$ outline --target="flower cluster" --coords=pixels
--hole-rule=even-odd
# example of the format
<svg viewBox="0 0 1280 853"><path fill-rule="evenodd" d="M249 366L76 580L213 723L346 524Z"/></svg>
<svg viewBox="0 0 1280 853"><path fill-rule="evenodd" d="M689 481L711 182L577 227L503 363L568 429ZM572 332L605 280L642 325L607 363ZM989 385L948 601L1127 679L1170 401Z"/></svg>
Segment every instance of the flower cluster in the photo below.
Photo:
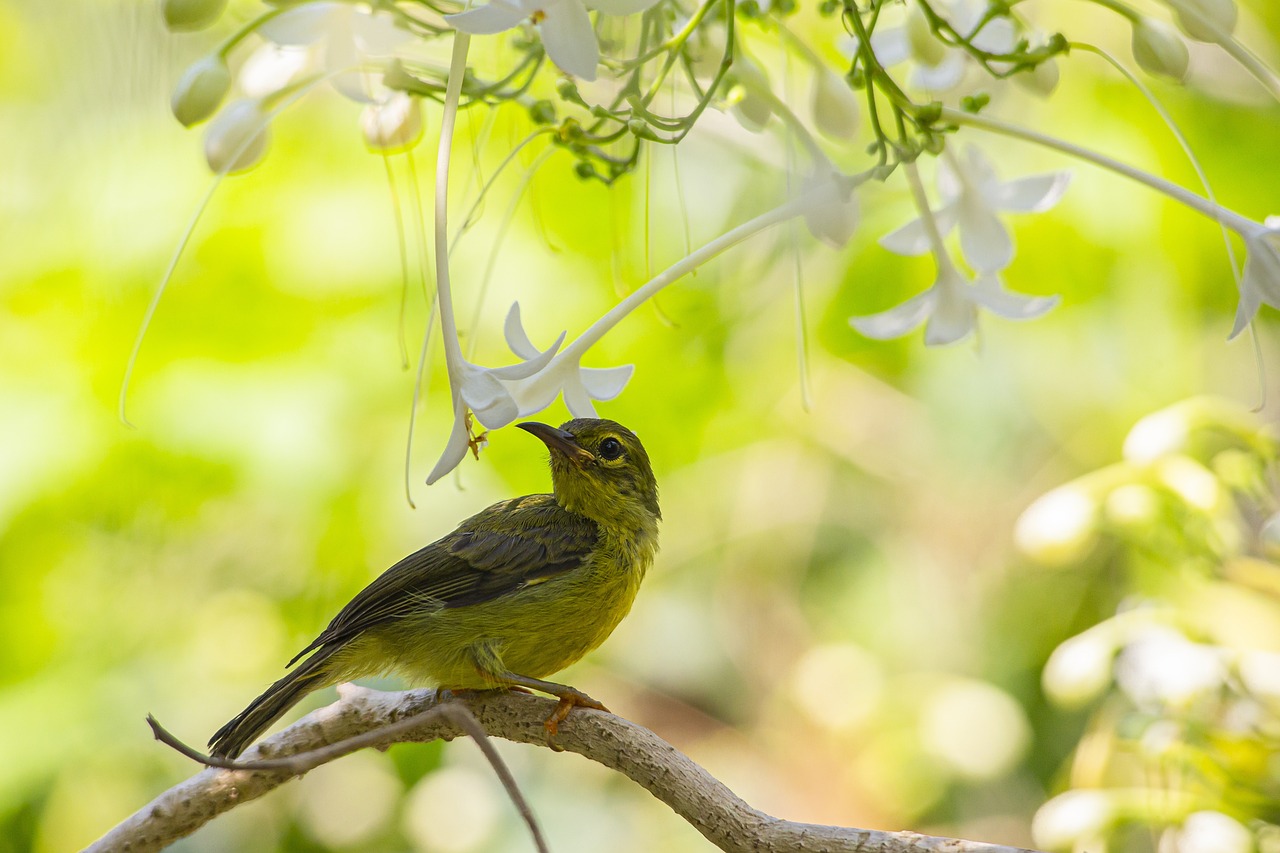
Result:
<svg viewBox="0 0 1280 853"><path fill-rule="evenodd" d="M1016 253L1008 216L1046 212L1064 196L1068 171L1004 179L969 129L1034 144L1129 177L1196 210L1244 239L1246 262L1235 278L1241 298L1232 337L1249 325L1262 303L1280 307L1280 219L1250 219L1187 189L1087 148L990 117L991 105L1006 97L1007 80L1047 98L1055 92L1068 49L1102 51L1075 34L1041 32L1011 3L990 0L827 0L801 28L795 3L740 0L299 0L271 3L183 73L172 96L173 113L188 127L208 120L204 149L213 172L222 175L251 168L267 155L271 121L304 93L325 87L360 106L359 126L370 149L386 155L407 152L425 137L424 109L440 103L438 151L445 166L455 112L473 105L517 104L529 117L532 135L571 155L578 177L612 183L633 171L646 147L681 143L709 109L726 111L751 133L784 135L794 179L771 212L726 233L637 291L649 295L730 246L788 218L800 218L815 238L839 251L857 230L860 187L868 182L905 183L918 215L878 241L889 253L932 256L937 275L929 288L887 311L849 318L852 328L873 339L898 337L923 324L925 345L952 344L976 332L980 310L1017 321L1041 317L1059 302L1055 295L1025 296L1006 288ZM621 392L633 368L590 369L580 366L588 347L644 299L626 301L576 340L538 350L524 332L517 307L507 315L506 340L519 362L505 367L483 368L463 358L450 306L444 196L438 183L436 280L455 417L454 432L431 480L457 465L473 442L472 419L491 429L539 411L560 395L576 415ZM1125 20L1136 68L1177 82L1193 78L1187 39L1208 43L1234 59L1280 100L1280 78L1236 40L1237 0L1162 0L1168 14L1155 15L1115 0L1093 0ZM174 31L217 26L226 0L162 0L165 20ZM779 92L772 64L757 58L782 51L809 85L808 105L800 108ZM471 37L493 46L485 62L470 61ZM932 165L937 187L932 199L920 175ZM443 66L437 46L451 45L451 63ZM1135 74L1113 59L1145 94Z"/></svg>

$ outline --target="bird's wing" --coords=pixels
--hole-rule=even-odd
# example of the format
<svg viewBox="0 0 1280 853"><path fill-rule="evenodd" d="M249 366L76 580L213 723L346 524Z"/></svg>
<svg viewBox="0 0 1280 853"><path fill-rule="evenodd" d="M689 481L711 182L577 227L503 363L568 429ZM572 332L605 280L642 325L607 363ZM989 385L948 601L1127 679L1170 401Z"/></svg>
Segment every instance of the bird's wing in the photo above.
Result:
<svg viewBox="0 0 1280 853"><path fill-rule="evenodd" d="M597 523L561 508L551 495L532 495L495 504L463 522L454 532L399 561L354 597L311 644L290 661L290 665L317 647L344 642L372 627L432 606L444 609L488 601L580 566L597 542Z"/></svg>

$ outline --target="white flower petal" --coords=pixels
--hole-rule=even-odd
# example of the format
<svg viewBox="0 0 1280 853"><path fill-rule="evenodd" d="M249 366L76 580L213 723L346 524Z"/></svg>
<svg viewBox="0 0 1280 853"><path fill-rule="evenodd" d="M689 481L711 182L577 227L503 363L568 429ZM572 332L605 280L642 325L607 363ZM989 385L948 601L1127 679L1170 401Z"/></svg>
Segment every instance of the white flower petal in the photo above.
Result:
<svg viewBox="0 0 1280 853"><path fill-rule="evenodd" d="M608 401L617 397L626 386L634 372L634 365L626 365L612 368L580 368L579 375L583 387L593 400Z"/></svg>
<svg viewBox="0 0 1280 853"><path fill-rule="evenodd" d="M294 46L310 45L329 35L336 15L344 14L349 7L342 2L314 2L292 8L264 22L256 28L258 33L276 44Z"/></svg>
<svg viewBox="0 0 1280 853"><path fill-rule="evenodd" d="M850 324L864 336L881 340L899 337L911 331L922 323L933 309L937 296L937 288L934 287L884 312L849 318Z"/></svg>
<svg viewBox="0 0 1280 853"><path fill-rule="evenodd" d="M910 57L910 44L905 28L896 27L882 30L878 29L871 34L871 44L873 53L882 66L888 67L902 63Z"/></svg>
<svg viewBox="0 0 1280 853"><path fill-rule="evenodd" d="M504 336L509 347L513 353L522 359L528 360L538 357L540 351L533 345L523 327L519 301L513 303L504 323Z"/></svg>
<svg viewBox="0 0 1280 853"><path fill-rule="evenodd" d="M1016 44L1016 33L1012 21L1005 17L997 17L988 22L977 35L971 39L974 46L989 53L1002 54L1010 53Z"/></svg>
<svg viewBox="0 0 1280 853"><path fill-rule="evenodd" d="M877 241L881 247L893 253L908 256L915 256L922 255L929 251L930 245L928 236L922 219L918 217L882 237Z"/></svg>
<svg viewBox="0 0 1280 853"><path fill-rule="evenodd" d="M925 90L934 91L946 91L956 86L962 79L966 68L964 56L957 51L950 51L940 63L934 66L917 65L911 76L911 82L914 87Z"/></svg>
<svg viewBox="0 0 1280 853"><path fill-rule="evenodd" d="M940 346L958 342L972 332L976 326L977 313L974 303L969 300L967 289L972 287L958 280L953 282L941 277L934 288L937 292L936 303L926 325L925 334L925 346Z"/></svg>
<svg viewBox="0 0 1280 853"><path fill-rule="evenodd" d="M884 236L878 241L883 248L894 253L909 256L920 256L931 250L931 246L927 231L921 218L917 218ZM958 214L956 205L948 205L933 211L933 218L941 236L946 236L955 226Z"/></svg>
<svg viewBox="0 0 1280 853"><path fill-rule="evenodd" d="M1062 197L1070 182L1072 172L1066 171L1031 176L1002 183L995 192L992 201L998 209L1011 212L1034 213L1042 212L1054 206Z"/></svg>
<svg viewBox="0 0 1280 853"><path fill-rule="evenodd" d="M411 35L407 30L396 26L395 20L390 14L369 14L357 11L350 19L351 35L358 48L366 55L387 56L411 39Z"/></svg>
<svg viewBox="0 0 1280 853"><path fill-rule="evenodd" d="M806 226L811 234L834 248L840 248L847 244L857 226L859 209L856 196L843 180L840 174L829 168L821 167L805 179L806 193L812 202L803 215Z"/></svg>
<svg viewBox="0 0 1280 853"><path fill-rule="evenodd" d="M498 368L492 368L487 371L497 378L503 380L519 380L528 378L539 372L550 363L565 339L566 333L562 331L553 344L546 350L526 360L519 363Z"/></svg>
<svg viewBox="0 0 1280 853"><path fill-rule="evenodd" d="M970 299L998 316L1013 320L1024 320L1033 319L1043 315L1056 306L1060 300L1059 296L1035 297L1014 293L1002 287L998 279L992 275L978 279L969 293Z"/></svg>
<svg viewBox="0 0 1280 853"><path fill-rule="evenodd" d="M1240 285L1240 301L1234 326L1229 338L1234 338L1253 318L1261 304L1265 303L1280 308L1280 234L1273 230L1262 230L1246 238L1246 259Z"/></svg>
<svg viewBox="0 0 1280 853"><path fill-rule="evenodd" d="M563 395L566 406L574 417L581 418L594 418L598 416L589 395L581 383L577 381L572 381L565 384L563 391Z"/></svg>
<svg viewBox="0 0 1280 853"><path fill-rule="evenodd" d="M490 34L501 32L516 26L529 17L534 10L528 4L506 0L494 0L494 2L459 13L445 16L445 20L455 29L475 35Z"/></svg>
<svg viewBox="0 0 1280 853"><path fill-rule="evenodd" d="M238 81L241 91L249 98L262 98L285 87L311 63L312 52L305 47L279 45L272 42L261 46L246 59L238 72Z"/></svg>
<svg viewBox="0 0 1280 853"><path fill-rule="evenodd" d="M596 37L588 12L579 0L561 0L546 11L546 16L538 26L548 56L562 71L587 81L595 81L600 54Z"/></svg>
<svg viewBox="0 0 1280 853"><path fill-rule="evenodd" d="M624 16L644 11L656 5L659 0L585 0L587 7L609 15Z"/></svg>
<svg viewBox="0 0 1280 853"><path fill-rule="evenodd" d="M451 471L464 459L468 450L470 438L465 423L465 409L459 401L455 400L455 417L454 424L445 448L426 480L429 486Z"/></svg>
<svg viewBox="0 0 1280 853"><path fill-rule="evenodd" d="M1006 228L996 215L989 210L973 203L965 207L959 219L961 245L965 258L974 269L980 272L994 272L1004 269L1012 260L1014 252L1012 240Z"/></svg>
<svg viewBox="0 0 1280 853"><path fill-rule="evenodd" d="M504 426L514 420L519 414L518 406L508 391L489 369L476 368L465 378L461 391L461 399L473 412L478 420L487 428L494 429Z"/></svg>

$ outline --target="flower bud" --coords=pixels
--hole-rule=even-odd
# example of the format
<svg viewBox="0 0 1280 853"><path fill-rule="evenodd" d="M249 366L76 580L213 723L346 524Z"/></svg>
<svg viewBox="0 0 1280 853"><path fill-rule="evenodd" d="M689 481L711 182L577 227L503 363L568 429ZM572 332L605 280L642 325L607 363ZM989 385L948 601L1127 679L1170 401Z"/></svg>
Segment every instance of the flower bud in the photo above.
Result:
<svg viewBox="0 0 1280 853"><path fill-rule="evenodd" d="M230 71L223 57L212 53L191 65L180 79L171 96L171 110L182 125L190 127L210 117L221 104L231 86Z"/></svg>
<svg viewBox="0 0 1280 853"><path fill-rule="evenodd" d="M419 99L409 96L406 92L394 92L385 102L366 105L361 115L361 125L366 144L371 150L384 153L398 153L412 148L422 139L424 127Z"/></svg>
<svg viewBox="0 0 1280 853"><path fill-rule="evenodd" d="M1060 79L1060 70L1055 59L1050 58L1043 61L1027 71L1014 75L1012 79L1034 94L1047 98L1056 88Z"/></svg>
<svg viewBox="0 0 1280 853"><path fill-rule="evenodd" d="M186 31L203 29L216 21L226 6L227 0L162 0L161 9L167 27L174 31Z"/></svg>
<svg viewBox="0 0 1280 853"><path fill-rule="evenodd" d="M934 67L941 63L946 56L947 49L934 34L924 13L918 5L912 4L905 25L905 30L912 58L924 65Z"/></svg>
<svg viewBox="0 0 1280 853"><path fill-rule="evenodd" d="M217 115L206 130L205 145L206 159L211 170L218 174L227 174L245 171L255 165L265 154L268 143L267 119L258 100L243 99L231 103Z"/></svg>
<svg viewBox="0 0 1280 853"><path fill-rule="evenodd" d="M861 112L859 99L848 84L839 75L824 67L817 70L812 93L812 109L815 126L823 134L833 139L848 140L856 133L860 122Z"/></svg>
<svg viewBox="0 0 1280 853"><path fill-rule="evenodd" d="M1179 81L1186 77L1190 53L1185 43L1173 28L1161 21L1144 17L1136 22L1133 29L1132 46L1134 56L1139 65L1149 73L1167 76Z"/></svg>
<svg viewBox="0 0 1280 853"><path fill-rule="evenodd" d="M1172 4L1177 22L1182 30L1195 40L1207 42L1217 42L1233 33L1238 17L1238 10L1234 0L1183 0Z"/></svg>

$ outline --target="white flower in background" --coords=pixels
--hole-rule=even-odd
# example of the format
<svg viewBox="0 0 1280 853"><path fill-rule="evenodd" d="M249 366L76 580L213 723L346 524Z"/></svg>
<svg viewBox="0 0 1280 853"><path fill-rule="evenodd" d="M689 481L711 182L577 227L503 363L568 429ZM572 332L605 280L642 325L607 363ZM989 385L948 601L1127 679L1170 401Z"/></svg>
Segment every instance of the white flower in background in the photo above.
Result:
<svg viewBox="0 0 1280 853"><path fill-rule="evenodd" d="M1227 678L1227 670L1220 651L1213 647L1192 642L1176 630L1162 626L1152 626L1137 634L1116 660L1116 679L1119 686L1137 706L1148 709L1165 705L1184 705L1202 694L1218 689Z"/></svg>
<svg viewBox="0 0 1280 853"><path fill-rule="evenodd" d="M982 275L970 285L948 260L940 258L938 278L930 289L887 311L877 314L850 318L851 325L863 335L876 339L889 339L904 335L922 323L926 323L925 344L931 346L944 345L960 341L976 329L979 307L1008 319L1025 320L1041 316L1057 304L1058 297L1030 297L1007 291L996 275Z"/></svg>
<svg viewBox="0 0 1280 853"><path fill-rule="evenodd" d="M490 3L459 13L445 16L446 21L459 30L475 35L493 34L513 28L527 21L537 26L547 55L557 67L571 75L589 81L595 80L600 56L598 41L587 9L593 9L605 14L622 16L644 11L655 5L659 0L543 0L494 0Z"/></svg>
<svg viewBox="0 0 1280 853"><path fill-rule="evenodd" d="M1241 232L1245 241L1246 259L1240 285L1240 299L1235 324L1229 337L1235 337L1250 323L1263 303L1280 309L1280 216L1270 216L1261 224L1254 223L1252 228Z"/></svg>
<svg viewBox="0 0 1280 853"><path fill-rule="evenodd" d="M1054 850L1078 849L1080 842L1091 842L1101 837L1106 829L1116 818L1118 810L1112 795L1107 790L1070 790L1053 798L1040 807L1033 819L1032 826L1032 836L1038 846Z"/></svg>
<svg viewBox="0 0 1280 853"><path fill-rule="evenodd" d="M958 225L963 255L972 268L981 273L992 273L1005 268L1012 260L1014 252L1011 236L997 214L1003 212L1033 213L1046 211L1060 200L1069 182L1070 172L1065 171L1032 176L1006 181L999 179L992 164L978 148L969 146L962 161L948 156L939 159L937 182L943 204L932 213L943 237ZM917 218L882 238L879 242L886 250L905 255L920 255L932 249L923 219Z"/></svg>
<svg viewBox="0 0 1280 853"><path fill-rule="evenodd" d="M963 49L946 45L933 35L924 11L913 2L908 8L906 21L902 26L878 28L871 34L871 45L878 61L887 67L910 61L914 64L908 79L911 86L928 91L946 91L956 87L962 80L971 60ZM995 55L1013 52L1017 39L1014 25L1009 18L1001 16L988 21L978 33L973 33L988 8L985 0L946 0L932 4L939 15L947 19L958 33L971 36L972 45Z"/></svg>
<svg viewBox="0 0 1280 853"><path fill-rule="evenodd" d="M1175 835L1174 850L1178 853L1250 853L1254 850L1253 835L1246 826L1225 814L1216 811L1204 810L1189 814Z"/></svg>
<svg viewBox="0 0 1280 853"><path fill-rule="evenodd" d="M284 88L306 71L314 66L313 53L309 48L301 46L287 46L266 42L253 51L241 64L237 77L238 88L248 97L261 98L274 94Z"/></svg>
<svg viewBox="0 0 1280 853"><path fill-rule="evenodd" d="M364 103L385 100L386 94L380 91L380 75L369 67L379 65L412 37L408 32L395 26L394 20L390 15L371 12L347 2L313 2L290 9L260 25L257 30L262 36L283 47L306 47L317 54L320 66L326 73L334 74L330 81L334 88L353 100Z"/></svg>
<svg viewBox="0 0 1280 853"><path fill-rule="evenodd" d="M267 116L260 101L253 99L241 99L228 104L210 123L206 131L204 148L209 167L216 174L227 174L245 171L258 163L265 155L269 141Z"/></svg>
<svg viewBox="0 0 1280 853"><path fill-rule="evenodd" d="M856 228L859 211L857 198L847 178L836 170L829 162L819 164L804 182L803 193L812 193L813 203L805 210L803 217L807 228L814 237L837 249L847 244ZM813 192L824 187L832 188L832 192Z"/></svg>
<svg viewBox="0 0 1280 853"><path fill-rule="evenodd" d="M403 92L395 92L383 102L365 105L361 115L361 125L366 144L372 150L384 153L394 153L407 150L415 146L422 137L424 129L420 100Z"/></svg>

